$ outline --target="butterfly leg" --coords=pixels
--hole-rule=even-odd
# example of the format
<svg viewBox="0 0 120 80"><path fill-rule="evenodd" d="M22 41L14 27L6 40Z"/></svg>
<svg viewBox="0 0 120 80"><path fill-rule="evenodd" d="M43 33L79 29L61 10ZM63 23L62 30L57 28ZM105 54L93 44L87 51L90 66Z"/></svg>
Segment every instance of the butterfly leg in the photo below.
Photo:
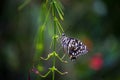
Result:
<svg viewBox="0 0 120 80"><path fill-rule="evenodd" d="M62 59L67 55L64 54L61 59Z"/></svg>
<svg viewBox="0 0 120 80"><path fill-rule="evenodd" d="M65 53L67 53L67 51L65 47L63 47L64 54ZM67 55L65 54L60 58L62 59Z"/></svg>

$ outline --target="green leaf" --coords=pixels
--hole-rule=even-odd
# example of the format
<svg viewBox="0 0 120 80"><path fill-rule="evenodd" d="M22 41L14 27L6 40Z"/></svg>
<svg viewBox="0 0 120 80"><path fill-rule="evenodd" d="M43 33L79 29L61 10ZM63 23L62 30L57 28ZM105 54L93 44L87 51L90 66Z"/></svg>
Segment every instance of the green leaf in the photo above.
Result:
<svg viewBox="0 0 120 80"><path fill-rule="evenodd" d="M25 0L25 2L18 7L18 10L20 10L24 8L25 6L31 2L31 0Z"/></svg>
<svg viewBox="0 0 120 80"><path fill-rule="evenodd" d="M59 21L57 19L57 23L60 28L63 33L64 31Z"/></svg>
<svg viewBox="0 0 120 80"><path fill-rule="evenodd" d="M59 6L57 6L60 11L62 15L64 15L63 10L63 6L59 0L56 0L56 4Z"/></svg>
<svg viewBox="0 0 120 80"><path fill-rule="evenodd" d="M54 2L54 5L56 9L61 20L64 20L63 16L59 9L57 4Z"/></svg>

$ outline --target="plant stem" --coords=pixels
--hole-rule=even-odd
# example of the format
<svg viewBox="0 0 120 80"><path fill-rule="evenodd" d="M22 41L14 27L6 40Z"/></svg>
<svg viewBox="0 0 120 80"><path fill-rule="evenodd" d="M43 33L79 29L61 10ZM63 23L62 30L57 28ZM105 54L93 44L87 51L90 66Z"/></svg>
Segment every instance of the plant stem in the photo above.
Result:
<svg viewBox="0 0 120 80"><path fill-rule="evenodd" d="M53 6L53 10L54 14L53 14L54 26L54 44L53 42L54 46L54 51L56 50L56 30L55 17L55 7ZM53 60L53 67L55 67L55 60L56 62L55 57L55 53L54 53ZM55 80L55 71L53 69L53 76L52 80ZM54 0L53 1L53 5L54 5Z"/></svg>
<svg viewBox="0 0 120 80"><path fill-rule="evenodd" d="M53 72L52 80L55 80L55 72L53 70L52 74Z"/></svg>
<svg viewBox="0 0 120 80"><path fill-rule="evenodd" d="M54 51L56 51L56 30L55 19L54 22ZM54 53L53 66L55 66L55 53ZM54 16L55 18L55 15Z"/></svg>

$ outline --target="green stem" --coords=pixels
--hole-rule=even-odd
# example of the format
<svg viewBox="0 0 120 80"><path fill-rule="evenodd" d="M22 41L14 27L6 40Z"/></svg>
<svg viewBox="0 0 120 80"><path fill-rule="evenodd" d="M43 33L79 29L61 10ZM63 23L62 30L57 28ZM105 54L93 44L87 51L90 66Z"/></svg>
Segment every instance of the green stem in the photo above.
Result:
<svg viewBox="0 0 120 80"><path fill-rule="evenodd" d="M54 35L55 37L56 35L56 30L55 17L55 7L53 6L53 14L54 26ZM55 52L54 52L53 61L53 67L55 67L55 60L56 62L55 57ZM54 51L56 50L56 38L54 37ZM55 70L53 70L53 76L52 80L55 80ZM54 5L54 0L53 1L53 5Z"/></svg>
<svg viewBox="0 0 120 80"><path fill-rule="evenodd" d="M52 72L53 74L52 80L55 80L55 72L54 71Z"/></svg>
<svg viewBox="0 0 120 80"><path fill-rule="evenodd" d="M56 50L56 37L54 37L54 51L57 51ZM54 22L54 36L56 36L56 28L55 19ZM55 52L54 53L54 57L53 62L53 66L55 66ZM55 17L55 16L56 15L52 16Z"/></svg>

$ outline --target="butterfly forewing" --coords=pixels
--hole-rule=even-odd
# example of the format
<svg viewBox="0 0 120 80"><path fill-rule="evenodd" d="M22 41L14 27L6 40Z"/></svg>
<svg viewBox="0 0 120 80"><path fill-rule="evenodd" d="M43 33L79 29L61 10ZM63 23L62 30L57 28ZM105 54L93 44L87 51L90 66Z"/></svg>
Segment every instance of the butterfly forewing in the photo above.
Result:
<svg viewBox="0 0 120 80"><path fill-rule="evenodd" d="M73 61L74 60L80 55L86 54L88 51L85 44L82 44L84 43L79 40L72 38L70 38L66 36L65 35L64 33L61 38L61 43L64 49L68 54L71 60Z"/></svg>

